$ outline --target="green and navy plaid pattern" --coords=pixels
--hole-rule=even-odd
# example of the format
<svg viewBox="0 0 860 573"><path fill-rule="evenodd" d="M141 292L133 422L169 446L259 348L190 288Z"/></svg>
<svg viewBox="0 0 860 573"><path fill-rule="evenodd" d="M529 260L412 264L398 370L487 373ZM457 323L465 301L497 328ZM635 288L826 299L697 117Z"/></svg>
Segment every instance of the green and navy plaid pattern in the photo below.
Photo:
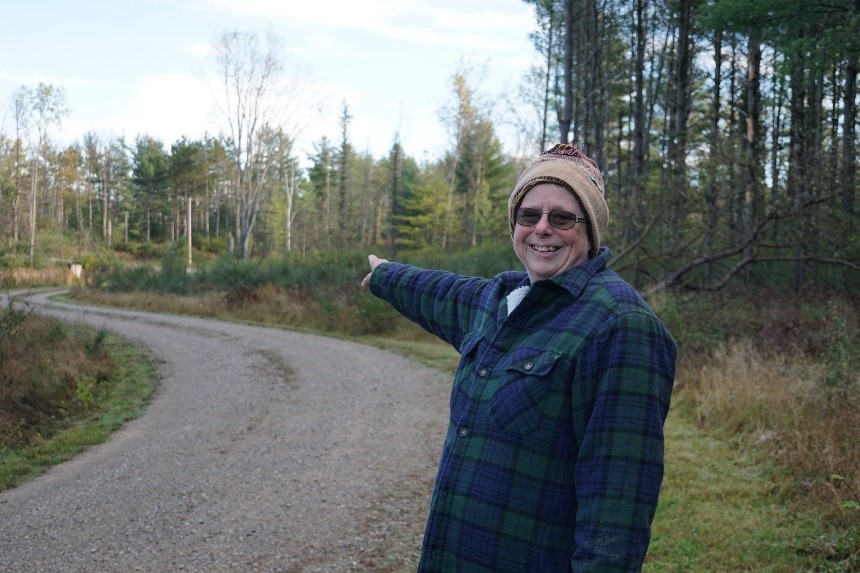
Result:
<svg viewBox="0 0 860 573"><path fill-rule="evenodd" d="M645 555L663 474L663 424L668 411L675 370L676 347L668 332L634 289L605 265L610 253L603 247L598 256L567 272L533 284L523 300L508 317L505 296L515 288L529 283L525 272L507 272L487 280L393 263L381 263L372 275L371 291L416 323L453 345L462 355L451 393L450 420L432 499L418 571L447 572L568 571L593 573L639 571Z"/></svg>

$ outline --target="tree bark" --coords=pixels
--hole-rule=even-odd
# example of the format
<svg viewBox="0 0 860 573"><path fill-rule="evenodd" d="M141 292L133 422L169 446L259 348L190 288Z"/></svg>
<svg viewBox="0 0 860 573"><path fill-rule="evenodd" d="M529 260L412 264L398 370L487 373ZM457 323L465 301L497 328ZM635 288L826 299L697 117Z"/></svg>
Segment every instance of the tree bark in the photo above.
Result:
<svg viewBox="0 0 860 573"><path fill-rule="evenodd" d="M855 213L856 176L857 170L856 139L857 108L856 103L856 85L858 73L858 56L856 51L849 49L846 60L843 99L844 116L842 134L842 153L840 175L840 191L842 195L842 211L847 222L846 228L852 224L852 219ZM854 26L855 42L860 33L860 19L858 15L860 11L860 0L852 0L850 10Z"/></svg>
<svg viewBox="0 0 860 573"><path fill-rule="evenodd" d="M563 63L563 108L558 114L558 120L561 143L568 143L573 119L573 106L574 94L573 73L574 51L574 0L565 0L564 48Z"/></svg>

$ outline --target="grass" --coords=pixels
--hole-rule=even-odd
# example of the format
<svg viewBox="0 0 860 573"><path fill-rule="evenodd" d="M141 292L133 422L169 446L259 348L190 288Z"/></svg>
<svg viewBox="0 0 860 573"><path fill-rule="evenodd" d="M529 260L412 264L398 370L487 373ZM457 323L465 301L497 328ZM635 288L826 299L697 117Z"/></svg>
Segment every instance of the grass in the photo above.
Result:
<svg viewBox="0 0 860 573"><path fill-rule="evenodd" d="M58 363L77 342L99 340L104 355L110 360L111 367L106 376L96 384L95 378L84 378L83 390L79 378L74 398L69 399L48 422L40 420L37 431L21 439L13 440L14 444L6 443L11 436L7 409L0 416L0 422L5 422L4 445L0 447L0 491L14 487L38 476L51 467L69 459L92 446L106 441L111 434L125 423L143 413L157 383L152 361L144 351L125 339L112 334L76 325L72 327L56 322L53 327L54 337L68 328L69 339L56 340L45 350L52 351ZM58 401L60 392L56 392L45 400ZM75 412L73 402L87 402Z"/></svg>
<svg viewBox="0 0 860 573"><path fill-rule="evenodd" d="M741 449L730 439L709 434L700 428L689 397L676 396L677 402L666 421L666 473L652 532L652 543L643 569L643 573L686 573L690 572L731 573L748 571L762 573L814 572L819 573L846 573L860 570L860 529L849 527L851 512L845 511L846 525L833 527L826 516L838 511L835 504L823 512L820 505L800 503L796 497L780 493L794 488L792 475L773 463L766 450ZM367 336L364 341L407 356L452 375L460 356L448 345L437 341Z"/></svg>
<svg viewBox="0 0 860 573"><path fill-rule="evenodd" d="M650 302L667 324L681 348L673 407L666 424L666 473L645 568L646 573L700 571L721 573L737 571L835 573L860 572L860 509L855 508L860 487L860 388L856 302L829 292L779 293L759 289L755 292L726 292L702 296L661 295ZM409 357L450 374L460 358L455 351L412 326L355 286L328 284L317 291L264 283L195 294L106 293L95 289L76 289L74 297L92 302L280 325L356 339Z"/></svg>
<svg viewBox="0 0 860 573"><path fill-rule="evenodd" d="M856 531L853 541L849 533L821 535L826 528L819 513L782 497L779 493L787 484L784 475L757 452L739 450L727 441L709 437L696 428L694 421L675 410L666 423L666 472L660 500L652 531L652 542L643 572L650 573L701 571L728 573L747 571L774 573L809 571L856 571L857 560L851 561L852 541L856 552Z"/></svg>

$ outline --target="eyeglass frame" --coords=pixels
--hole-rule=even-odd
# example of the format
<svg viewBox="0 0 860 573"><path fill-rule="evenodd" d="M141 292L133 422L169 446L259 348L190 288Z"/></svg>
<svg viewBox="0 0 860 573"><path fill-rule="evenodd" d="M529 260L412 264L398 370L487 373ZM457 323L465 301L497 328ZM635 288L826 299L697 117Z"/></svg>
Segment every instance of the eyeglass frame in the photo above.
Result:
<svg viewBox="0 0 860 573"><path fill-rule="evenodd" d="M574 213L562 210L547 211L543 211L533 208L527 208L520 207L515 210L514 215L514 220L516 224L526 227L533 227L537 225L546 213L549 225L556 230L568 230L572 229L579 223L589 225L589 220L585 217L580 217ZM538 215L538 219L531 224L520 222L523 212L528 212L531 216ZM560 226L553 223L553 218L559 214L566 218L570 218L568 222L564 223ZM569 223L571 224L565 227Z"/></svg>

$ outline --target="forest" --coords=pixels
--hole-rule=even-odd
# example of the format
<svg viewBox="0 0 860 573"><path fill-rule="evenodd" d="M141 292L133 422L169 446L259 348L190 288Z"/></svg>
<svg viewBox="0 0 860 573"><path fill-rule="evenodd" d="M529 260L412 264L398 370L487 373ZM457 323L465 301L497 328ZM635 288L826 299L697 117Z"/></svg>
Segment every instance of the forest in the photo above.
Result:
<svg viewBox="0 0 860 573"><path fill-rule="evenodd" d="M1 113L0 131L0 288L61 284L73 262L83 266L85 280L70 291L77 300L276 325L360 339L445 370L457 361L357 286L367 270L367 253L484 277L516 265L506 223L508 197L520 171L554 142L573 143L599 162L611 218L603 242L611 248L611 265L642 292L679 344L678 368L667 427L667 469L648 564L651 571L857 571L860 566L860 464L857 435L860 406L857 293L860 282L860 236L857 232L859 0L525 0L533 9L533 67L498 94L482 87L483 63L462 59L443 83L449 97L434 113L447 135L446 150L437 157L409 156L393 132L389 151L378 157L352 140L353 112L347 100L336 108L338 130L306 145L300 139L317 103L290 73L293 62L278 35L238 30L224 32L212 45L220 132L165 142L143 132L131 140L92 133L62 145L58 133L71 116L64 85L21 85ZM108 331L82 333L10 306L0 310L0 439L0 489L12 486L57 460L32 462L30 453L69 417L86 421L108 391L108 369L134 371L106 354ZM79 375L49 375L35 361L54 366L90 354Z"/></svg>
<svg viewBox="0 0 860 573"><path fill-rule="evenodd" d="M2 253L32 266L49 259L69 260L100 248L145 253L151 245L184 240L205 251L234 253L245 258L355 245L389 254L417 249L451 251L506 239L506 199L518 173L538 152L556 142L572 142L598 161L604 173L611 216L606 243L613 249L613 265L639 285L717 290L733 281L744 285L763 281L797 288L812 283L844 288L857 284L860 243L854 222L857 191L857 76L860 30L857 0L632 0L529 0L535 15L533 43L541 62L500 95L480 90L480 65L462 61L449 79L450 99L435 112L450 138L442 157L416 159L405 154L394 133L390 152L382 158L356 148L350 137L351 108L344 100L338 119L340 131L313 143L313 153L301 158L296 152L296 135L308 102L284 72L287 61L277 36L238 31L225 32L213 46L223 90L223 133L165 143L143 133L128 141L89 133L68 146L57 146L54 135L68 116L63 85L20 86L9 104L7 128L0 135L0 233ZM518 140L505 149L497 132L514 126Z"/></svg>

